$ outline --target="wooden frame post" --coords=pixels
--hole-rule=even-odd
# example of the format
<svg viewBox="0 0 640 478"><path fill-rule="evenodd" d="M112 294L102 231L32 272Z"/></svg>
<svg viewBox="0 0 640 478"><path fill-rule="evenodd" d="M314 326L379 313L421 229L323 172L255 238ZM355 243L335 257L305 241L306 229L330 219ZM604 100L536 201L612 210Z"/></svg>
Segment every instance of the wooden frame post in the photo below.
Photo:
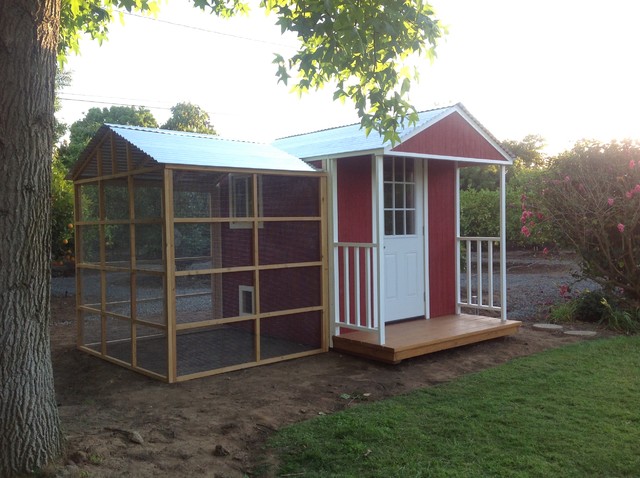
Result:
<svg viewBox="0 0 640 478"><path fill-rule="evenodd" d="M81 186L74 183L74 254L76 265L83 256L83 252L81 248L82 237L82 233L77 225L81 220L81 209L82 205L81 200ZM83 314L80 308L82 301L83 288L80 270L76 267L75 271L76 297L76 311L77 329L76 344L78 347L84 345L84 321Z"/></svg>
<svg viewBox="0 0 640 478"><path fill-rule="evenodd" d="M324 176L319 179L319 202L321 222L320 224L321 248L322 265L321 270L322 298L321 296L322 310L322 318L321 327L322 331L321 346L323 351L328 351L329 344L331 339L329 334L331 329L330 323L331 317L329 306L329 277L330 271L329 264L328 243L327 220L327 177Z"/></svg>
<svg viewBox="0 0 640 478"><path fill-rule="evenodd" d="M165 269L166 293L165 308L166 322L167 342L167 380L170 384L177 380L176 313L175 259L174 238L174 211L173 188L173 171L167 168L163 170L164 176L163 200L164 204L164 217Z"/></svg>
<svg viewBox="0 0 640 478"><path fill-rule="evenodd" d="M106 305L107 299L107 288L106 284L107 278L105 269L106 265L106 235L105 226L106 217L105 202L106 198L104 180L98 180L99 193L99 236L100 244L99 244L101 287L100 291L101 301L101 353L104 357L107 353L106 347L107 333ZM98 158L101 165L102 157L100 151L98 151Z"/></svg>
<svg viewBox="0 0 640 478"><path fill-rule="evenodd" d="M260 274L259 267L260 263L259 256L259 224L258 220L260 208L259 202L262 198L259 196L258 179L258 175L254 173L251 177L253 205L252 213L253 219L252 225L253 237L252 248L253 246L254 274L254 312L256 317L254 320L254 345L255 361L259 363L261 360L261 323L260 319L261 315L260 290Z"/></svg>
<svg viewBox="0 0 640 478"><path fill-rule="evenodd" d="M130 308L131 366L137 368L137 282L136 243L135 205L134 184L134 175L128 175L127 180L129 199L129 211L130 253ZM129 168L131 164L130 155L130 148L127 143L127 164Z"/></svg>

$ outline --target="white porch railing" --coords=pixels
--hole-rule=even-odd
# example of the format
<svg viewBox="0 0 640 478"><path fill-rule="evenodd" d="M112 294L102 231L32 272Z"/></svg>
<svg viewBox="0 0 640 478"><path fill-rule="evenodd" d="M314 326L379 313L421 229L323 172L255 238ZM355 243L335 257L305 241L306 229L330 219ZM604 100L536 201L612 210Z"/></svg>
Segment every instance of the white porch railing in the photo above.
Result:
<svg viewBox="0 0 640 478"><path fill-rule="evenodd" d="M499 282L495 282L496 276L494 264L494 257L498 257L499 263L501 258L500 249L500 237L458 237L457 241L458 253L458 277L456 283L457 308L459 313L461 307L478 310L482 310L499 312L504 319L505 317L503 309L506 300L502 295L505 289L503 285L505 280L502 264L498 267L497 278Z"/></svg>
<svg viewBox="0 0 640 478"><path fill-rule="evenodd" d="M334 267L338 273L334 275L334 310L336 334L338 334L340 328L381 332L379 320L377 281L378 274L377 265L377 245L372 243L362 243L338 242L334 245Z"/></svg>

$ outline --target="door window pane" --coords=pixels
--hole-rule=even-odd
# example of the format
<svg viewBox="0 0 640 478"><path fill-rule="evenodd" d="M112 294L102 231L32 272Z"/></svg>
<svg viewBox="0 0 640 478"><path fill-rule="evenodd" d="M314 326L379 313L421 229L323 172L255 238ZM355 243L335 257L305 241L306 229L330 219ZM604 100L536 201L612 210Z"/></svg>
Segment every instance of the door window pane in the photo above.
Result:
<svg viewBox="0 0 640 478"><path fill-rule="evenodd" d="M413 210L407 210L406 213L406 234L411 235L415 234L416 233L415 228L415 211Z"/></svg>
<svg viewBox="0 0 640 478"><path fill-rule="evenodd" d="M393 184L391 183L385 183L384 186L384 207L385 209L389 209L393 208Z"/></svg>
<svg viewBox="0 0 640 478"><path fill-rule="evenodd" d="M400 181L404 181L404 158L395 158L393 159L394 163L394 167L395 175L394 179L396 182Z"/></svg>
<svg viewBox="0 0 640 478"><path fill-rule="evenodd" d="M415 165L413 158L384 158L384 199L385 235L400 235L415 234L416 210Z"/></svg>
<svg viewBox="0 0 640 478"><path fill-rule="evenodd" d="M385 235L393 235L394 233L393 215L393 211L386 211L384 212L385 220Z"/></svg>
<svg viewBox="0 0 640 478"><path fill-rule="evenodd" d="M405 233L404 211L400 210L395 212L395 235L404 235Z"/></svg>
<svg viewBox="0 0 640 478"><path fill-rule="evenodd" d="M405 193L406 203L405 201L406 208L415 208L415 195L414 184L406 184L405 189Z"/></svg>
<svg viewBox="0 0 640 478"><path fill-rule="evenodd" d="M404 184L400 183L396 183L394 184L395 192L395 202L394 206L396 209L405 207L405 191Z"/></svg>

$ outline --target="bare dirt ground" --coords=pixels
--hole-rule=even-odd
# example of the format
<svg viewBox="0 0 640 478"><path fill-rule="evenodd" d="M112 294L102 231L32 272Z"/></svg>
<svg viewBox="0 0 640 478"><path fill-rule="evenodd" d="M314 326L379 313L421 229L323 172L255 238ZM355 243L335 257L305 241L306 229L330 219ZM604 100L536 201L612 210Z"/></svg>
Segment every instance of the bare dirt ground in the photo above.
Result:
<svg viewBox="0 0 640 478"><path fill-rule="evenodd" d="M264 449L265 440L279 428L322 414L328 414L357 405L364 400L374 401L452 380L462 375L504 363L512 359L581 340L576 337L533 330L532 326L550 302L557 300L557 285L571 280L570 273L576 267L570 259L523 256L512 259L509 291L510 317L523 321L523 326L517 335L408 360L398 365L384 365L332 352L302 359L171 385L158 382L87 355L75 350L74 298L53 297L52 351L58 404L68 444L68 456L51 472L51 476L90 477L220 477L273 476ZM346 394L360 399L341 398ZM598 336L609 335L600 330Z"/></svg>

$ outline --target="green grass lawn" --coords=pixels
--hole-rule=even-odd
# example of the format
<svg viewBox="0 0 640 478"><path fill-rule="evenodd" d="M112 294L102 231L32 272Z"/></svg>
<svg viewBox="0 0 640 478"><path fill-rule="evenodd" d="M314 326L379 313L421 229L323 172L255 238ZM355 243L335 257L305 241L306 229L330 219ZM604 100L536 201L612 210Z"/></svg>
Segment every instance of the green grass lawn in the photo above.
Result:
<svg viewBox="0 0 640 478"><path fill-rule="evenodd" d="M612 339L585 342L528 357L439 386L432 387L380 402L360 405L340 413L324 416L281 430L270 442L282 461L277 476L332 477L483 477L487 476L528 477L640 477L640 337L621 337Z"/></svg>

